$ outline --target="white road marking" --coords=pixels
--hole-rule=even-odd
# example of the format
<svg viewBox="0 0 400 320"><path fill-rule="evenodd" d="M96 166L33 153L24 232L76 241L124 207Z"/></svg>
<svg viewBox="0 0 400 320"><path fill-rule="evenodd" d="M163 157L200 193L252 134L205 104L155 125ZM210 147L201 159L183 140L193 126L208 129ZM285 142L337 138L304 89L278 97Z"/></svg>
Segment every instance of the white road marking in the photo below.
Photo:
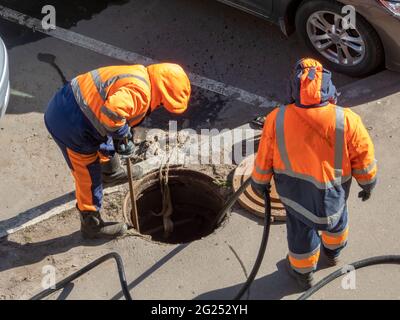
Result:
<svg viewBox="0 0 400 320"><path fill-rule="evenodd" d="M11 219L10 218L11 222L0 223L0 239L7 236L22 230L28 227L39 223L49 219L68 210L75 208L76 201L74 196L67 194L64 201L66 202L55 206L49 210L48 207L52 205L47 204L37 207L28 210L24 212L20 213L15 217ZM123 186L117 186L104 189L104 195L106 195L123 190ZM73 201L68 199L73 198Z"/></svg>
<svg viewBox="0 0 400 320"><path fill-rule="evenodd" d="M59 27L53 30L44 30L40 20L0 5L0 17L12 22L22 25L31 29L84 48L103 55L129 63L141 64L146 65L157 63L157 61L139 54L132 52L123 49L103 42ZM260 107L271 108L277 106L278 102L269 99L249 92L242 89L225 84L193 73L188 74L193 85L228 97L248 104Z"/></svg>
<svg viewBox="0 0 400 320"><path fill-rule="evenodd" d="M25 98L33 98L35 97L27 93L24 93L24 92L13 89L11 89L10 92L11 95L20 97Z"/></svg>

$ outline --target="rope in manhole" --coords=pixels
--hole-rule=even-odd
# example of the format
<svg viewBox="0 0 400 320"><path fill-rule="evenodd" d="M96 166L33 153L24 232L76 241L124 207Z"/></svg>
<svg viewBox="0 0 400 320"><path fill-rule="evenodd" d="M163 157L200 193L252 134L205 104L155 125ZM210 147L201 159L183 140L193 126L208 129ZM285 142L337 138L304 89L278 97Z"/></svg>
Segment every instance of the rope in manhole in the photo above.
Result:
<svg viewBox="0 0 400 320"><path fill-rule="evenodd" d="M174 225L171 218L173 212L173 208L170 190L169 185L169 174L171 153L170 151L168 157L164 165L162 164L160 165L159 176L160 186L162 197L162 210L158 213L151 211L151 214L158 217L163 217L164 234L164 238L168 238L174 230Z"/></svg>

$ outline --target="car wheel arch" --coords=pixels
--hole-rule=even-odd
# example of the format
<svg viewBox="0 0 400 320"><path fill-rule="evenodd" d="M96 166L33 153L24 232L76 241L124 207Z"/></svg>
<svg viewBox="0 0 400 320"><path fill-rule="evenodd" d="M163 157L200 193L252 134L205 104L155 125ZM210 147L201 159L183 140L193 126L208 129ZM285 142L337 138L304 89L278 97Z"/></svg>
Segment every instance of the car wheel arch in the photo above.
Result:
<svg viewBox="0 0 400 320"><path fill-rule="evenodd" d="M366 54L365 59L362 57L363 60L353 66L345 66L334 61L320 52L316 52L326 63L331 65L331 67L340 72L347 73L350 75L357 76L370 74L372 70L376 70L385 64L385 47L379 34L372 24L357 9L357 15L361 25L357 30L361 30L364 35L363 40L370 45L365 49ZM311 49L318 51L310 41L309 35L307 36L308 31L304 30L307 17L320 10L325 10L332 11L332 14L341 15L340 8L344 5L351 3L351 1L323 0L303 0L297 10L295 17L295 26L302 29L296 31ZM368 69L367 65L371 66Z"/></svg>
<svg viewBox="0 0 400 320"><path fill-rule="evenodd" d="M296 32L296 28L295 24L296 14L299 8L305 3L310 2L315 0L294 0L292 1L288 1L284 7L280 8L286 24L287 30L290 31L287 35L288 35L292 34ZM359 12L357 12L357 15L361 16L365 21L369 23L374 30L377 31L374 27L372 23L362 14ZM331 0L340 3L344 5L345 5L349 4L339 0Z"/></svg>

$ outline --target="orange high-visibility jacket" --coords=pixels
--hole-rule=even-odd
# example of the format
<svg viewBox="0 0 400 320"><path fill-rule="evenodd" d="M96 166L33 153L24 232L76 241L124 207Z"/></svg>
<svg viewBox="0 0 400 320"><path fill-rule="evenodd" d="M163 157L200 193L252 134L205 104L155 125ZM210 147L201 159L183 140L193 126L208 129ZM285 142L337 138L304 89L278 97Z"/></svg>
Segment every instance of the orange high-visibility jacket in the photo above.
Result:
<svg viewBox="0 0 400 320"><path fill-rule="evenodd" d="M328 102L318 106L309 107L292 104L278 108L271 112L266 119L252 175L253 182L257 188L268 185L274 175L275 184L281 200L287 209L308 225L315 226L322 230L331 228L336 224L344 210L349 192L352 176L356 179L359 185L365 189L372 189L376 183L377 166L374 154L374 147L369 135L359 116L348 108L343 108ZM302 73L308 73L307 68L303 68ZM303 90L307 91L306 84L303 83Z"/></svg>
<svg viewBox="0 0 400 320"><path fill-rule="evenodd" d="M149 112L162 105L169 111L175 113L181 113L186 110L191 91L189 79L181 67L174 64L165 63L152 65L147 68L141 65L112 66L100 68L74 78L70 83L76 100L82 111L99 133L103 136L118 131L127 124L132 127L141 122Z"/></svg>

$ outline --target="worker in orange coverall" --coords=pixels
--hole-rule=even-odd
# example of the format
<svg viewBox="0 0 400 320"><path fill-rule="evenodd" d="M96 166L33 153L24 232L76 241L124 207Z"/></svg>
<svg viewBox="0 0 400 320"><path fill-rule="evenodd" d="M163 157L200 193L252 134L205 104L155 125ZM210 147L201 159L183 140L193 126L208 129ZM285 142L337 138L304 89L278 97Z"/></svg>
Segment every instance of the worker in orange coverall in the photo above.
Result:
<svg viewBox="0 0 400 320"><path fill-rule="evenodd" d="M304 290L313 286L313 272L316 270L321 248L328 266L337 265L340 252L346 246L349 229L346 202L348 198L352 177L354 177L362 190L358 195L363 201L368 200L376 184L377 174L377 166L374 154L374 147L369 135L359 116L349 109L337 106L337 91L331 80L331 73L316 60L305 58L296 64L291 82L291 92L293 103L276 109L269 114L265 121L261 140L252 175L252 186L261 193L268 192L271 180L273 175L277 191L287 213L287 233L289 252L287 258L287 265L290 275L295 278Z"/></svg>
<svg viewBox="0 0 400 320"><path fill-rule="evenodd" d="M147 67L139 65L112 66L100 68L78 76L58 91L50 102L44 116L46 127L61 150L75 180L77 205L81 218L81 230L84 237L91 238L104 237L111 238L125 234L128 227L123 223L106 223L101 219L100 211L102 204L103 184L113 185L128 181L126 172L121 166L118 154L128 157L134 153L133 139L130 128L138 125L155 110L161 106L170 112L176 114L182 114L187 108L191 92L190 82L186 73L181 67L175 64L164 63L151 65ZM142 169L134 166L132 175L137 179L142 176Z"/></svg>

